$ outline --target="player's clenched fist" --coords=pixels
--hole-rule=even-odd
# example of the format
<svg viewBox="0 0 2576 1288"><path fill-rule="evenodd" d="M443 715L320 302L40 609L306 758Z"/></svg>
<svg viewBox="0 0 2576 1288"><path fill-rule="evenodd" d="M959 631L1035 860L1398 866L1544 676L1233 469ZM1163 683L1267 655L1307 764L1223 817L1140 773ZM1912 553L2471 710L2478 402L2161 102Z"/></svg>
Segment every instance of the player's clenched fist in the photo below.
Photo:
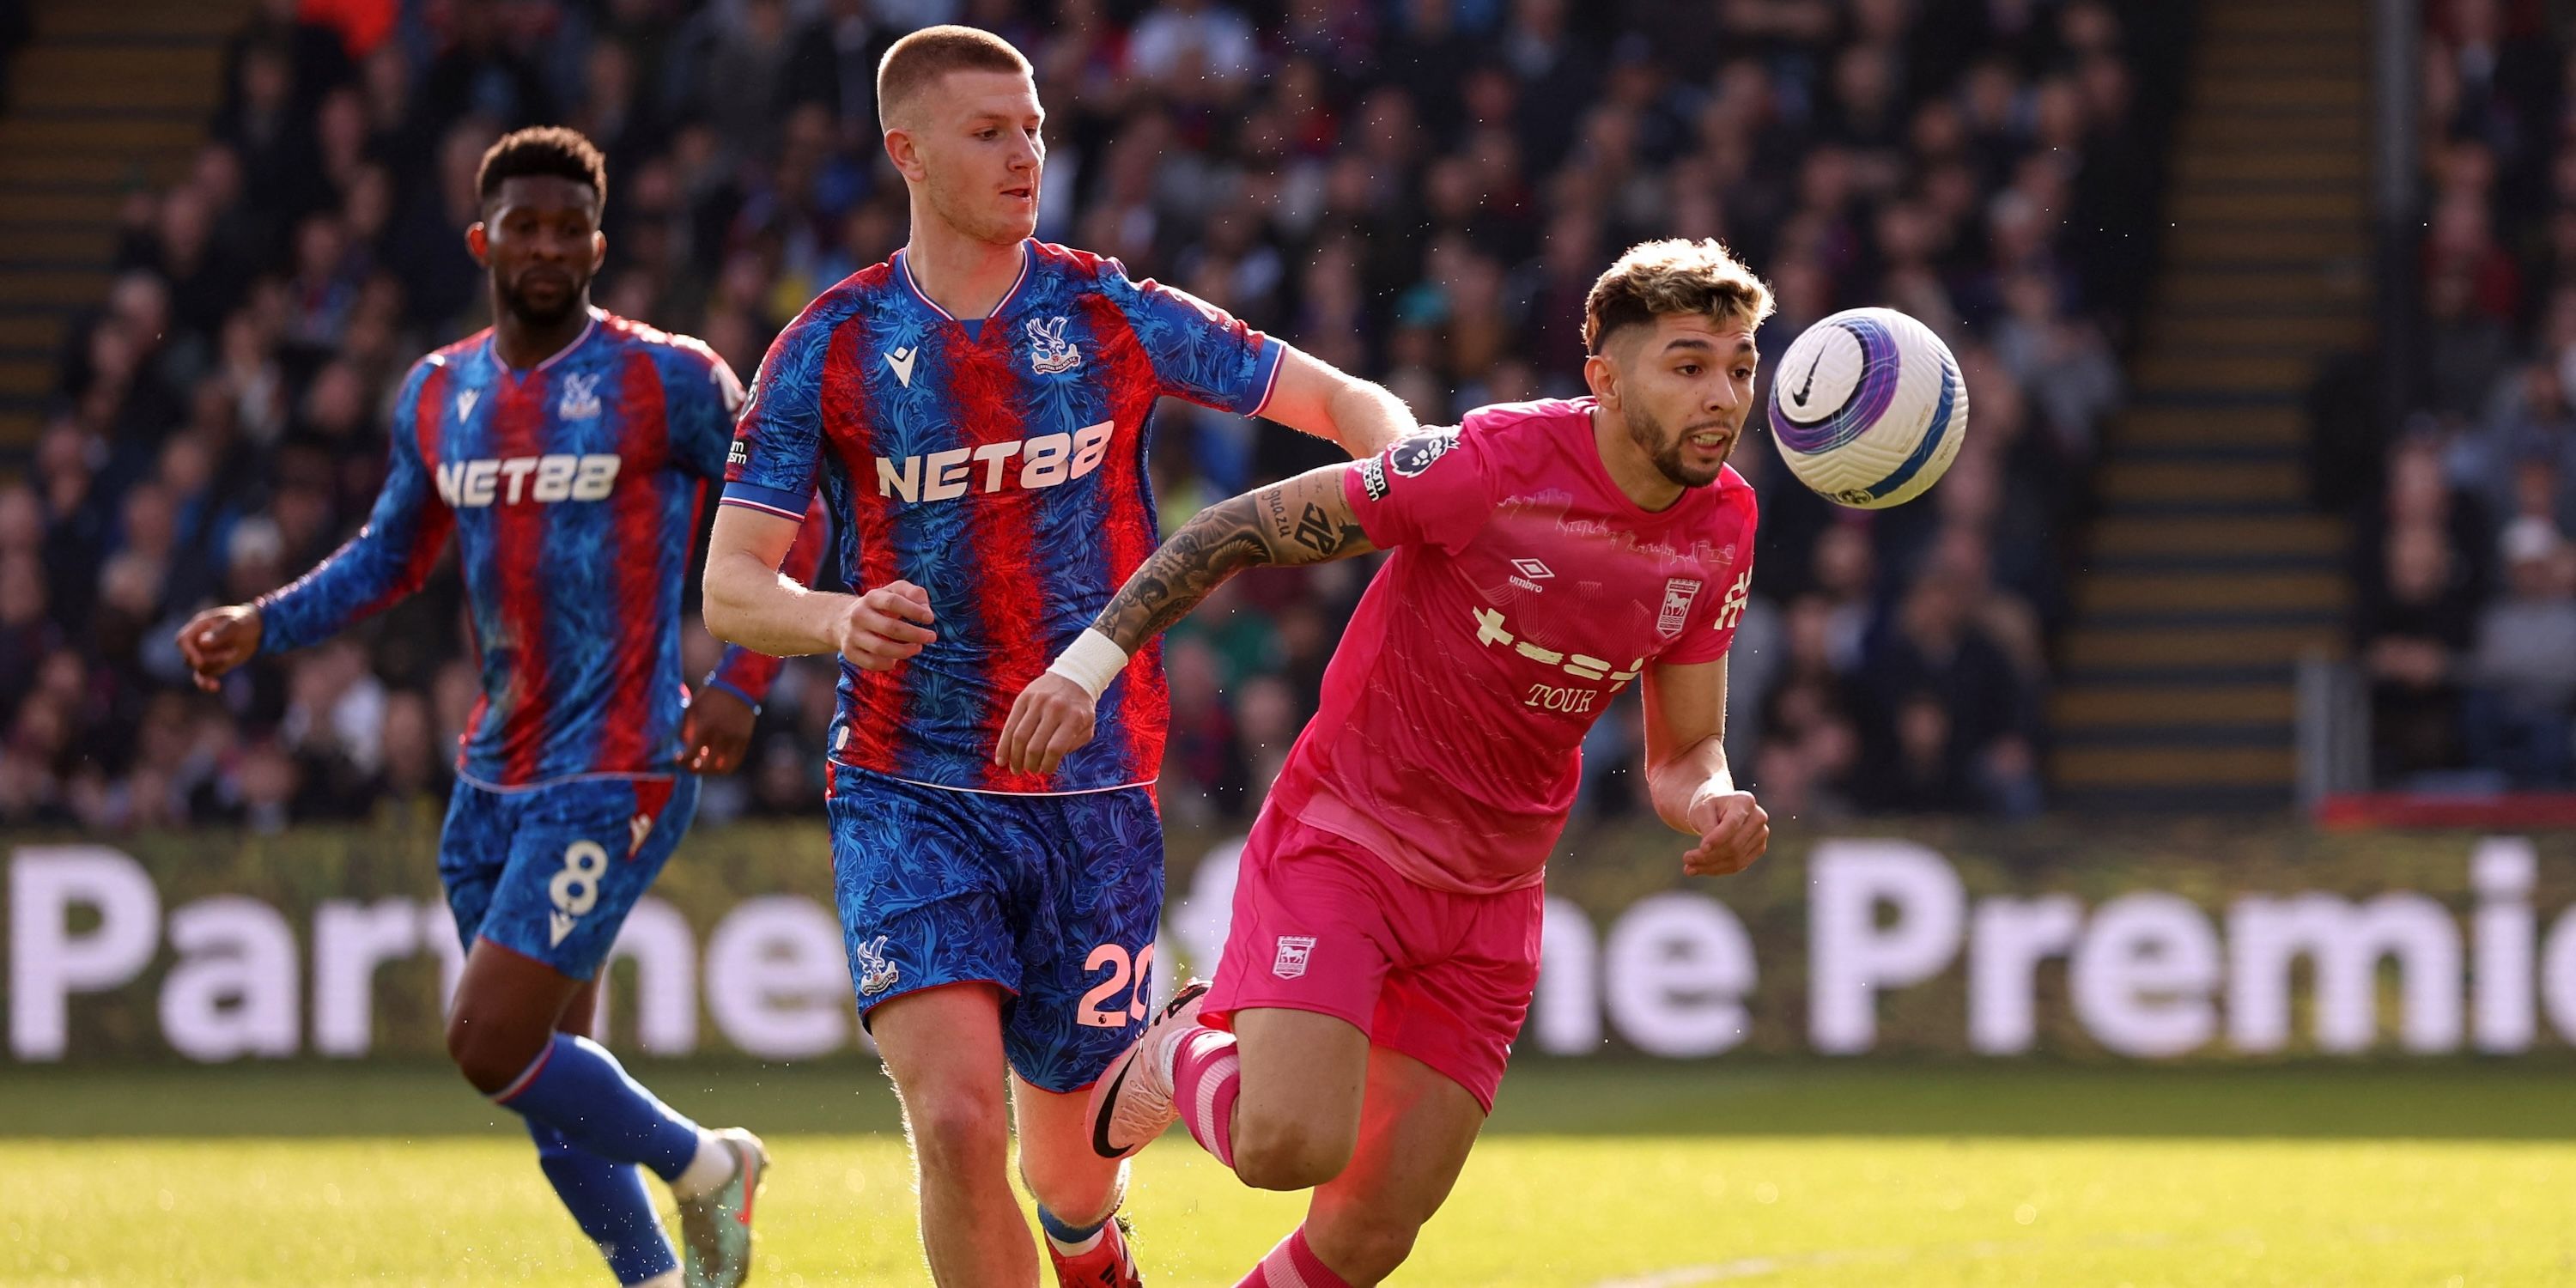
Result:
<svg viewBox="0 0 2576 1288"><path fill-rule="evenodd" d="M996 748L995 763L1009 769L1052 774L1066 755L1086 744L1094 733L1095 699L1073 680L1050 671L1031 683L1016 699Z"/></svg>
<svg viewBox="0 0 2576 1288"><path fill-rule="evenodd" d="M1684 856L1684 872L1690 875L1727 875L1740 872L1766 851L1770 833L1767 814L1749 792L1737 791L1702 799L1693 809L1691 821L1700 833L1700 842Z"/></svg>
<svg viewBox="0 0 2576 1288"><path fill-rule="evenodd" d="M864 670L883 671L917 654L937 636L928 628L936 622L927 591L908 581L894 580L870 590L856 598L840 624L839 651L847 659Z"/></svg>
<svg viewBox="0 0 2576 1288"><path fill-rule="evenodd" d="M206 610L191 618L179 631L177 643L198 687L210 693L218 689L220 676L248 661L257 652L264 628L258 608L248 605L235 605Z"/></svg>
<svg viewBox="0 0 2576 1288"><path fill-rule="evenodd" d="M695 694L683 713L680 762L689 772L701 774L724 774L732 772L742 761L754 729L757 712L743 698L725 688L709 685Z"/></svg>

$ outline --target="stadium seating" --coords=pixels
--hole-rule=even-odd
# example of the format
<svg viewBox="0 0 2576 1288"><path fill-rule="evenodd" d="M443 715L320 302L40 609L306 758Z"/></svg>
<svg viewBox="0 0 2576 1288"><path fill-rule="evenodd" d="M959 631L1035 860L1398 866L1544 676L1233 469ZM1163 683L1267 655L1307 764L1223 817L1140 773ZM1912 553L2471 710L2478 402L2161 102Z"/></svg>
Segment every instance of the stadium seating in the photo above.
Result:
<svg viewBox="0 0 2576 1288"><path fill-rule="evenodd" d="M869 71L903 23L950 17L990 25L1030 51L1056 122L1043 236L1114 253L1400 392L1431 422L1481 402L1574 391L1581 291L1621 245L1653 234L1726 235L1780 290L1768 351L1835 306L1883 302L1923 317L1958 349L1976 401L1965 459L1926 502L1871 516L1837 510L1792 485L1755 434L1737 455L1766 503L1755 600L1737 653L1731 737L1740 767L1780 812L2031 812L2048 804L2047 767L2074 793L2155 788L2157 757L2202 753L2121 716L2140 702L2100 643L2122 613L2194 614L2226 581L2161 582L2171 526L2118 509L2103 537L2143 543L2128 580L2075 581L2096 456L2109 452L2114 506L2153 505L2194 448L2159 437L2208 382L2275 381L2282 354L2230 375L2172 326L2203 303L2148 295L2158 179L2175 104L2185 7L2144 0L1767 0L1698 6L1453 3L1152 6L1000 0L508 0L99 6L42 0L0 149L43 146L64 175L0 191L0 215L55 220L55 233L0 222L13 246L63 249L64 270L0 253L12 305L0 335L0 440L24 481L0 488L0 672L34 678L0 695L0 818L117 827L357 816L437 798L470 697L450 575L352 640L256 667L217 701L186 692L167 633L188 609L277 585L357 524L382 472L382 400L412 358L479 325L479 278L459 244L476 154L501 129L548 119L589 130L611 155L610 258L596 302L706 339L743 371L811 294L900 243L904 210L877 148ZM1163 802L1185 820L1241 817L1284 754L1365 568L1251 579L1170 642L1175 718ZM1154 470L1167 527L1210 497L1317 462L1328 449L1222 415L1167 411ZM708 816L812 812L829 674L800 664L772 698L749 769L708 792ZM1586 811L1633 813L1633 717L1601 722ZM155 68L120 110L89 119L101 49ZM2258 254L2281 230L2227 216L2251 243L2179 238L2174 256ZM2150 397L2125 419L2122 354L2135 350ZM2224 289L2246 278L2177 266L2170 290ZM2049 715L2061 643L2079 687ZM2186 201L2211 202L2221 177L2190 173ZM205 122L183 167L177 121ZM2242 70L2195 83L2244 94Z"/></svg>
<svg viewBox="0 0 2576 1288"><path fill-rule="evenodd" d="M2093 530L2052 714L2057 745L2052 774L2066 802L2093 806L2286 807L2295 776L2293 668L2304 655L2336 653L2348 600L2339 523L2313 508L2303 479L2301 397L2320 358L2358 341L2367 313L2366 14L2350 3L2316 2L2208 6L2200 30L2168 188L2164 258L2133 366L2136 382L2128 408L2111 420L2100 483L2104 512Z"/></svg>
<svg viewBox="0 0 2576 1288"><path fill-rule="evenodd" d="M2422 228L2411 269L2414 302L2397 337L2407 394L2393 410L2376 415L2320 390L2318 490L2352 511L2355 608L2348 622L2370 722L2368 786L2383 792L2486 796L2505 792L2516 811L2550 808L2529 796L2571 790L2571 718L2576 709L2576 464L2576 384L2576 192L2567 179L2576 151L2567 130L2566 37L2532 6L2477 0L2445 0L2425 6L2418 201Z"/></svg>

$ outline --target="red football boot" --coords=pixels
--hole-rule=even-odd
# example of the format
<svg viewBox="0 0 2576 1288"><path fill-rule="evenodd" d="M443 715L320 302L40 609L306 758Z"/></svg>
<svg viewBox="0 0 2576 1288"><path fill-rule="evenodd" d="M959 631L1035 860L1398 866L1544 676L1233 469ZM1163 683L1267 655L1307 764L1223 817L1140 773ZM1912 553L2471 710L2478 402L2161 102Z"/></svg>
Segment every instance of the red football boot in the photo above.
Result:
<svg viewBox="0 0 2576 1288"><path fill-rule="evenodd" d="M1125 1216L1118 1215L1102 1228L1098 1242L1087 1252L1070 1256L1058 1251L1052 1241L1043 1240L1051 1259L1059 1288L1141 1288L1143 1281L1127 1246L1129 1230Z"/></svg>

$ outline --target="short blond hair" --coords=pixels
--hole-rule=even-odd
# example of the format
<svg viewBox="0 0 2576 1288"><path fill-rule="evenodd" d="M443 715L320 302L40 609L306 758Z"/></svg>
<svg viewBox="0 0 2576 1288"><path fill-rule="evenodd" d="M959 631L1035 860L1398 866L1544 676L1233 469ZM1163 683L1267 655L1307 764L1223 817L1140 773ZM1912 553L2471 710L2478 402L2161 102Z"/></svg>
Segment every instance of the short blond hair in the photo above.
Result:
<svg viewBox="0 0 2576 1288"><path fill-rule="evenodd" d="M1599 354L1615 332L1632 325L1651 325L1656 317L1666 315L1701 315L1720 321L1740 319L1749 327L1758 327L1773 311L1772 291L1719 240L1671 238L1641 243L1630 248L1596 280L1587 296L1583 335L1588 352Z"/></svg>
<svg viewBox="0 0 2576 1288"><path fill-rule="evenodd" d="M942 24L923 28L898 39L882 57L877 73L876 88L880 121L892 129L896 115L913 97L952 71L984 71L1033 75L1033 67L1021 52L1002 37L975 27Z"/></svg>

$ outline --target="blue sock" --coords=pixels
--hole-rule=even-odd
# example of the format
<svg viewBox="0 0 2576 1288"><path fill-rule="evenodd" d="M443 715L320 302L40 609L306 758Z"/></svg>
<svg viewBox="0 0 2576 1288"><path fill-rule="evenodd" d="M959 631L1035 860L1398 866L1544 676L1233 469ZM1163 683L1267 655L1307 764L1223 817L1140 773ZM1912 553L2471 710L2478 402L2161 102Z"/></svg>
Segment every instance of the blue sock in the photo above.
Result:
<svg viewBox="0 0 2576 1288"><path fill-rule="evenodd" d="M557 1129L531 1120L525 1124L537 1145L541 1168L584 1235L598 1245L619 1284L635 1285L676 1268L675 1257L662 1229L640 1171L633 1164L615 1163L583 1150Z"/></svg>
<svg viewBox="0 0 2576 1288"><path fill-rule="evenodd" d="M607 1161L642 1164L667 1181L677 1179L696 1155L700 1134L698 1125L669 1108L628 1075L609 1052L586 1038L558 1032L550 1045L511 1085L491 1097L495 1102L555 1130L581 1150Z"/></svg>
<svg viewBox="0 0 2576 1288"><path fill-rule="evenodd" d="M1037 1210L1039 1222L1045 1234L1059 1245L1068 1247L1081 1244L1099 1232L1110 1220L1112 1214L1104 1214L1099 1220L1082 1227L1072 1226L1040 1204Z"/></svg>

